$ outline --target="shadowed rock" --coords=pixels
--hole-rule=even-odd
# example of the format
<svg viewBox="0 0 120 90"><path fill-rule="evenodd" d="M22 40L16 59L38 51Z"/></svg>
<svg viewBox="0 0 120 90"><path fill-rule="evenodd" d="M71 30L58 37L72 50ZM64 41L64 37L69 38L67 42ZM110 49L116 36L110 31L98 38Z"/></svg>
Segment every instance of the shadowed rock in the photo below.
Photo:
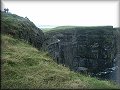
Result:
<svg viewBox="0 0 120 90"><path fill-rule="evenodd" d="M105 26L101 27L79 27L69 28L59 29L55 28L56 30L51 31L46 34L46 36L48 37L48 41L47 39L46 43L49 42L48 45L45 46L46 50L50 51L51 55L55 58L56 58L54 52L58 52L59 54L59 58L57 57L58 62L70 67L70 69L79 71L83 69L82 68L78 69L79 68L77 67L85 67L87 68L87 72L91 72L98 73L101 71L101 72L106 69L108 68L112 68L113 67L113 63L116 56L117 51L116 44L116 37L113 32L117 30L112 27L112 26ZM61 42L57 42L57 45L56 42L58 40ZM52 43L52 45L50 44L49 43Z"/></svg>

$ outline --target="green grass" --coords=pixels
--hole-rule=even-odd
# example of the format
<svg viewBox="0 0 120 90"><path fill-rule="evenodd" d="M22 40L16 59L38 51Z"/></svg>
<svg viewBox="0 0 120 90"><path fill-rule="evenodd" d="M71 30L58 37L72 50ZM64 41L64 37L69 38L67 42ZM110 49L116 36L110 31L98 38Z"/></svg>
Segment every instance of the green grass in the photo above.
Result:
<svg viewBox="0 0 120 90"><path fill-rule="evenodd" d="M53 28L41 28L41 29L44 33L49 31Z"/></svg>
<svg viewBox="0 0 120 90"><path fill-rule="evenodd" d="M72 88L76 89L81 88L79 89L86 88L100 88L98 89L103 88L101 89L108 88L112 89L115 88L120 88L120 87L109 81L101 81L95 78L92 78L69 70L69 68L59 65L55 62L53 60L48 54L47 52L39 51L35 48L32 47L32 46L21 40L15 39L12 36L2 35L2 50L1 57L2 55L1 66L2 66L1 73L1 88L4 89L18 89L16 88L23 89L39 89L46 88L50 89L57 88L68 88L66 89Z"/></svg>
<svg viewBox="0 0 120 90"><path fill-rule="evenodd" d="M71 31L75 31L76 29L81 30L86 30L84 31L93 30L105 29L109 29L107 28L112 29L113 29L113 26L60 26L53 28L49 31L53 33L54 32L60 32Z"/></svg>
<svg viewBox="0 0 120 90"><path fill-rule="evenodd" d="M35 29L33 28L37 29L37 28L34 24L34 23L29 20L29 19L21 17L15 14L6 13L2 12L1 15L2 16L1 19L2 26L3 24L6 29L7 27L7 32L9 30L13 31L13 30L17 31L15 30L26 30L26 28L29 32L30 30L31 29Z"/></svg>
<svg viewBox="0 0 120 90"><path fill-rule="evenodd" d="M6 34L14 36L16 38L24 39L25 41L30 43L31 44L35 47L39 49L40 49L44 40L44 32L43 34L42 30L35 26L35 24L29 20L29 19L25 17L26 18L13 14L9 13L1 12L1 32L2 34Z"/></svg>
<svg viewBox="0 0 120 90"><path fill-rule="evenodd" d="M65 33L70 34L71 34L71 35L75 33L76 31L77 33L75 34L86 34L87 33L91 35L92 34L98 34L100 32L104 32L106 34L112 34L114 29L113 26L85 26L87 27L81 26L60 26L56 27L46 31L45 33L44 31L45 37L47 37L48 38L58 34L67 34Z"/></svg>

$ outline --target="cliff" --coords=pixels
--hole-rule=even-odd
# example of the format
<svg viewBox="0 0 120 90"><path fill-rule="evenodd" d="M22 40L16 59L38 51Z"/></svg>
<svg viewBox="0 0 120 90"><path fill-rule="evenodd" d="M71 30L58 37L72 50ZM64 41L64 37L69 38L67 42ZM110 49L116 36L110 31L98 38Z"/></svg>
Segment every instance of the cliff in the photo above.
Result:
<svg viewBox="0 0 120 90"><path fill-rule="evenodd" d="M70 67L70 69L78 72L81 71L87 71L90 75L99 73L99 72L107 69L113 67L114 60L116 56L117 52L116 43L116 35L114 35L114 32L116 32L116 28L115 30L112 26L91 27L87 27L64 26L60 27L57 27L45 33L46 37L46 42L44 42L43 47L50 52L52 56L53 56L57 63L60 63L66 66Z"/></svg>
<svg viewBox="0 0 120 90"><path fill-rule="evenodd" d="M45 37L42 31L35 26L28 18L24 18L16 15L14 14L6 13L2 13L1 23L2 23L1 47L1 89L115 89L120 88L118 85L109 81L103 80L99 80L96 78L90 77L86 75L72 71L67 67L64 67L64 66L55 62L52 57L49 56L48 52L44 52L40 49L42 45L43 47L49 51L54 58L58 61L58 63L61 63L62 58L63 59L62 64L68 65L70 64L69 59L72 61L72 59L70 59L68 55L72 55L71 51L76 53L75 59L79 55L77 49L79 48L73 49L75 43L76 46L79 42L80 44L79 39L76 38L80 36L77 34L79 31L75 33L71 32L73 28L68 35L69 30L64 34L55 34L55 36L49 33ZM83 67L79 67L79 69L86 70L87 68ZM73 63L71 63L74 67L74 64L77 65L73 59ZM87 58L86 53L81 56L85 56L85 58ZM64 49L66 45L68 48ZM77 64L82 64L81 62ZM57 52L60 50L60 53ZM68 62L68 64L65 63ZM74 69L73 66L72 69ZM72 39L71 37L72 34ZM73 51L70 50L72 49ZM73 56L75 55L74 53Z"/></svg>
<svg viewBox="0 0 120 90"><path fill-rule="evenodd" d="M41 30L35 26L33 22L32 22L26 17L24 18L14 14L6 13L2 12L1 15L2 15L1 20L1 30L2 34L9 34L16 38L22 39L26 41L35 47L39 49L40 49L44 40L44 33L41 31L43 30Z"/></svg>
<svg viewBox="0 0 120 90"><path fill-rule="evenodd" d="M2 42L1 65L1 89L119 89L120 87L114 83L110 82L111 81L100 80L77 73L70 71L70 69L61 65L59 65L49 56L47 52L40 51L33 47L27 43L23 41L12 37L13 36L7 35L2 35Z"/></svg>

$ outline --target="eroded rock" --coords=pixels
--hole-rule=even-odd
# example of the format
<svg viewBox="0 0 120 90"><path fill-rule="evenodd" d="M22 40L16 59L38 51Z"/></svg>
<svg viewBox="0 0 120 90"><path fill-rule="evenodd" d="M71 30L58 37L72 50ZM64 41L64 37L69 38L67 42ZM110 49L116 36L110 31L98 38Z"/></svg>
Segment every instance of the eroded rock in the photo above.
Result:
<svg viewBox="0 0 120 90"><path fill-rule="evenodd" d="M45 47L57 61L57 63L61 63L69 67L73 70L77 70L79 71L78 67L83 67L87 68L87 71L90 72L98 73L98 72L102 71L107 68L111 68L113 66L113 62L116 56L117 49L116 48L116 38L114 34L113 33L115 29L111 26L108 26L104 27L88 27L84 28L76 27L74 28L66 28L71 30L69 30L63 31L61 29L60 33L57 29L56 32L48 33L50 37L47 42L44 43L44 44L48 42L50 43ZM72 32L72 29L74 30ZM57 41L58 40L60 41ZM57 53L59 54L56 54Z"/></svg>

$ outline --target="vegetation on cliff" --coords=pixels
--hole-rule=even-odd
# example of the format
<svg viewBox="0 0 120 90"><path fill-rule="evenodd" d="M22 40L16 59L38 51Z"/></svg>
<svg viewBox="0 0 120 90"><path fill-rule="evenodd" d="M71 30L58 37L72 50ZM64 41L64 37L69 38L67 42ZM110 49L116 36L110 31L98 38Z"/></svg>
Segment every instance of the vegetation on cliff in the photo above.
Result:
<svg viewBox="0 0 120 90"><path fill-rule="evenodd" d="M104 26L88 27L70 26L60 26L55 28L54 28L49 31L45 32L46 41L44 42L43 47L48 50L55 59L57 59L57 62L60 63L64 64L68 66L73 70L78 71L80 71L79 67L83 67L87 68L87 72L90 72L90 76L99 75L100 72L108 72L104 74L110 74L111 72L106 70L109 68L112 68L114 63L116 62L112 61L115 59L117 51L116 44L116 35L114 34L116 31L116 29L111 26ZM60 54L59 55L58 57L56 53Z"/></svg>
<svg viewBox="0 0 120 90"><path fill-rule="evenodd" d="M67 33L65 32L70 33L72 33L76 31L85 32L85 33L90 32L92 31L97 32L102 29L103 31L107 31L106 33L113 29L113 26L90 26L92 27L88 26L90 27L78 26L60 26L50 29L46 30L42 30L45 31L46 36L47 35L53 35L61 33ZM109 29L110 30L108 30L108 29Z"/></svg>
<svg viewBox="0 0 120 90"><path fill-rule="evenodd" d="M41 89L45 88L50 89L56 88L79 89L77 88L83 89L81 88L88 89L97 89L95 88L109 89L107 88L113 89L120 88L120 87L116 85L116 84L109 81L98 80L97 78L92 78L88 76L83 75L69 70L69 68L65 67L60 64L59 65L51 58L47 52L45 52L35 49L37 48L32 47L32 45L36 45L35 46L39 44L35 44L39 38L43 38L45 37L40 37L44 34L30 22L29 23L28 19L20 17L16 15L3 13L2 16L2 30L1 55L1 88L4 89ZM30 38L32 39L33 38L32 42L33 44L31 45L28 43ZM22 34L18 34L21 33L18 31L22 31ZM38 38L34 37L37 35L38 35ZM25 38L28 36L29 36L27 39ZM42 41L40 41L41 43L42 45ZM33 37L30 36L34 35L33 36ZM23 34L26 33L28 34ZM22 37L23 35L23 39Z"/></svg>
<svg viewBox="0 0 120 90"><path fill-rule="evenodd" d="M26 17L24 18L14 14L6 13L2 12L1 15L2 15L1 22L1 27L2 25L1 32L4 34L9 34L15 37L16 38L22 39L26 41L34 46L39 49L40 49L44 40L44 33L41 31L43 30L41 30L35 26L33 22L32 22Z"/></svg>
<svg viewBox="0 0 120 90"><path fill-rule="evenodd" d="M109 81L104 81L93 78L79 74L69 70L70 69L61 65L59 65L55 62L53 60L48 54L47 52L38 51L38 50L34 48L30 45L23 41L21 41L17 39L15 39L11 36L6 35L2 35L2 54L1 67L2 65L1 74L2 78L1 79L1 83L2 89L18 89L16 88L23 89L27 88L31 89L50 88L90 88L104 88L102 89L109 88L119 88L118 86Z"/></svg>

